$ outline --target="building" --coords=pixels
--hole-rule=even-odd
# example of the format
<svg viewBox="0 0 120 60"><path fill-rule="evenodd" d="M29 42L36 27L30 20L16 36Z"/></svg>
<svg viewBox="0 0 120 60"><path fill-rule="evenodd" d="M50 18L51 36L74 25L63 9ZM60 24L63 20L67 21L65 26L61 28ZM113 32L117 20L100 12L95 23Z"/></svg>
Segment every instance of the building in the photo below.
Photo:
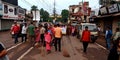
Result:
<svg viewBox="0 0 120 60"><path fill-rule="evenodd" d="M1 0L8 3L9 3L13 5L18 6L18 0Z"/></svg>
<svg viewBox="0 0 120 60"><path fill-rule="evenodd" d="M119 19L120 15L120 4L118 3L114 3L116 4L112 4L108 6L104 6L100 7L99 11L99 15L95 17L94 16L94 21L96 24L101 26L101 29L103 33L105 33L106 27L110 27L113 33L115 32L115 30L117 27L120 28L120 17Z"/></svg>
<svg viewBox="0 0 120 60"><path fill-rule="evenodd" d="M25 9L22 8L16 5L11 4L0 0L0 30L5 30L10 29L11 25L13 24L14 20L19 21L20 21L20 22L24 20L25 16Z"/></svg>
<svg viewBox="0 0 120 60"><path fill-rule="evenodd" d="M72 22L78 22L80 23L83 22L89 22L89 18L91 9L89 6L89 2L82 2L84 3L81 2L77 5L70 5L69 8L69 15L70 13L69 18L72 24Z"/></svg>

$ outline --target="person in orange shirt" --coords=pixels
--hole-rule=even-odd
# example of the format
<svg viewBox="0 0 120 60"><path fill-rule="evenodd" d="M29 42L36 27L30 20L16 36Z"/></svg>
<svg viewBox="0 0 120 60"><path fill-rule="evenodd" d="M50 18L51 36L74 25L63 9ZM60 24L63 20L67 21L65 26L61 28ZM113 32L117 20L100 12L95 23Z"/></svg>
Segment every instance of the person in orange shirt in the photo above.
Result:
<svg viewBox="0 0 120 60"><path fill-rule="evenodd" d="M82 33L82 38L81 39L83 43L83 51L85 54L88 46L89 41L90 43L90 31L88 30L88 26L86 26L84 31Z"/></svg>
<svg viewBox="0 0 120 60"><path fill-rule="evenodd" d="M55 49L57 52L57 44L59 48L59 52L61 52L61 42L62 34L62 30L59 24L57 24L57 26L54 31L55 39Z"/></svg>

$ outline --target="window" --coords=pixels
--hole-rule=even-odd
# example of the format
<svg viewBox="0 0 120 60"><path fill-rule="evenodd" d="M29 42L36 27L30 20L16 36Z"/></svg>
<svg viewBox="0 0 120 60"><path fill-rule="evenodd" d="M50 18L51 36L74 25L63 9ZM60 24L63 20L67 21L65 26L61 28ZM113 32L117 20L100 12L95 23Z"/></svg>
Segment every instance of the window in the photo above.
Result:
<svg viewBox="0 0 120 60"><path fill-rule="evenodd" d="M74 11L74 9L72 9L72 14Z"/></svg>
<svg viewBox="0 0 120 60"><path fill-rule="evenodd" d="M7 15L8 11L8 6L6 5L4 5L4 13L6 13Z"/></svg>

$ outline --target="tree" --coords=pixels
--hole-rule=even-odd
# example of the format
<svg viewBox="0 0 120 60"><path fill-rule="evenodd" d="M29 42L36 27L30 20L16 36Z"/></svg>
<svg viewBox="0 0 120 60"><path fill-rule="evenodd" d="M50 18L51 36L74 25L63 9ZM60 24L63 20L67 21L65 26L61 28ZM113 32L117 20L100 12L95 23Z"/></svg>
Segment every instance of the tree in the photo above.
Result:
<svg viewBox="0 0 120 60"><path fill-rule="evenodd" d="M68 20L69 15L69 11L65 9L63 11L62 9L61 16L62 14L62 19L63 21L61 22L67 22Z"/></svg>
<svg viewBox="0 0 120 60"><path fill-rule="evenodd" d="M48 22L49 18L49 13L42 8L40 10L41 19L42 18L44 22Z"/></svg>
<svg viewBox="0 0 120 60"><path fill-rule="evenodd" d="M36 19L36 10L38 10L37 6L33 5L31 8L31 12L34 11L35 11L35 21Z"/></svg>
<svg viewBox="0 0 120 60"><path fill-rule="evenodd" d="M31 7L31 11L35 10L39 10L36 8L38 7L34 5Z"/></svg>

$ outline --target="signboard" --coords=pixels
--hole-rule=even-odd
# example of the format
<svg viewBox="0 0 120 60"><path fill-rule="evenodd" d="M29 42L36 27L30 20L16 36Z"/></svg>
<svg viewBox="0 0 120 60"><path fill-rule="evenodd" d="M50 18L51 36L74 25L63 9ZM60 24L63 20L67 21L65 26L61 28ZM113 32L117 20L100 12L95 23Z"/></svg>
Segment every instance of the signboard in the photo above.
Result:
<svg viewBox="0 0 120 60"><path fill-rule="evenodd" d="M118 4L119 12L120 10L120 4Z"/></svg>
<svg viewBox="0 0 120 60"><path fill-rule="evenodd" d="M107 14L108 13L106 7L102 7L101 9L100 7L100 11L101 15Z"/></svg>
<svg viewBox="0 0 120 60"><path fill-rule="evenodd" d="M18 8L18 14L25 15L25 10L21 8Z"/></svg>
<svg viewBox="0 0 120 60"><path fill-rule="evenodd" d="M109 13L113 13L118 12L118 5L116 4L114 4L108 7L108 9Z"/></svg>
<svg viewBox="0 0 120 60"><path fill-rule="evenodd" d="M5 4L3 4L3 9L4 7L3 12L4 10L3 17L1 18L6 19L17 19L18 17L18 15L15 15L15 10L13 9L17 8L11 5Z"/></svg>
<svg viewBox="0 0 120 60"><path fill-rule="evenodd" d="M39 21L40 19L40 13L37 9L36 11L32 11L33 15L33 20L35 20Z"/></svg>
<svg viewBox="0 0 120 60"><path fill-rule="evenodd" d="M76 7L74 11L74 13L77 13L79 11L79 7Z"/></svg>

